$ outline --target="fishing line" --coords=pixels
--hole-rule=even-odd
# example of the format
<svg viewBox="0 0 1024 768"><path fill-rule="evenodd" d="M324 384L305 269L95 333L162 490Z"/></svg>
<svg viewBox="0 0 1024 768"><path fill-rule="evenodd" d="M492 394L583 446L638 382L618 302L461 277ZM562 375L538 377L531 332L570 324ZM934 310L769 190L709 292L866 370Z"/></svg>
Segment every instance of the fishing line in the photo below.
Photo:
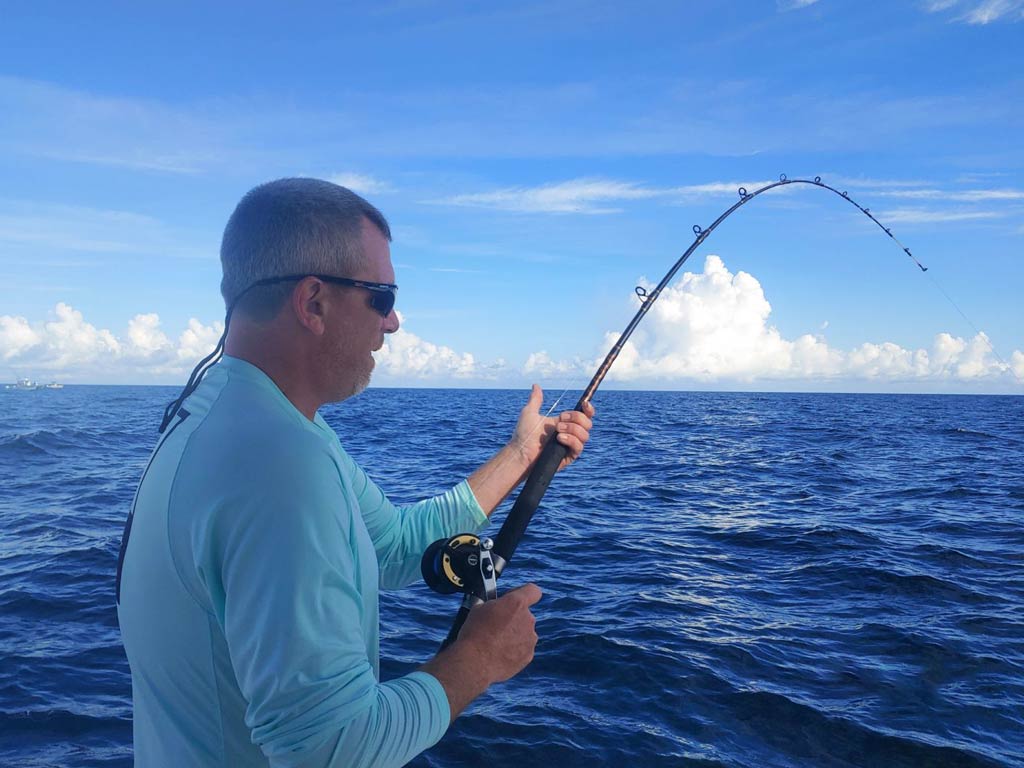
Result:
<svg viewBox="0 0 1024 768"><path fill-rule="evenodd" d="M946 291L934 276L928 275L936 289L940 292L960 315L964 320L975 332L976 338L980 337L988 347L993 354L1004 367L1016 380L1019 384L1024 384L1024 379L1018 376L1012 365L1005 360L989 339L987 335L976 326L973 322Z"/></svg>
<svg viewBox="0 0 1024 768"><path fill-rule="evenodd" d="M553 437L548 439L494 541L477 539L471 534L464 534L434 543L425 553L422 563L423 576L430 587L441 592L463 592L464 598L444 644L449 644L456 638L472 607L496 596L495 579L507 566L558 468L569 449ZM922 272L929 271L899 239L866 208L849 197L848 193L824 183L819 175L811 179L789 179L782 173L778 181L767 184L749 193L743 186L738 188L739 199L706 228L696 225L692 227L695 239L652 291L638 285L634 290L640 302L638 310L605 357L574 409L581 411L592 398L634 330L681 267L718 226L737 210L762 194L774 188L794 184L807 184L830 191L853 205L890 237ZM450 566L457 560L470 564L462 577L452 579ZM976 328L966 315L933 278L933 282L971 326ZM1016 372L995 352L1000 362L1016 376ZM437 566L443 561L446 572L441 572Z"/></svg>

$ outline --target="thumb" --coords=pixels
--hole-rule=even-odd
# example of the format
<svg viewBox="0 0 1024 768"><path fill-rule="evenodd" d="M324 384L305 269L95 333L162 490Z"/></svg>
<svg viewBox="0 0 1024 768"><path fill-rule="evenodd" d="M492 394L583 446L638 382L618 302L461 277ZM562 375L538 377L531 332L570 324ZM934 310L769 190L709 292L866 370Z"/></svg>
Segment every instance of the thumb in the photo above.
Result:
<svg viewBox="0 0 1024 768"><path fill-rule="evenodd" d="M522 410L523 413L539 413L539 411L543 401L543 391L539 385L533 384L529 398L527 403Z"/></svg>

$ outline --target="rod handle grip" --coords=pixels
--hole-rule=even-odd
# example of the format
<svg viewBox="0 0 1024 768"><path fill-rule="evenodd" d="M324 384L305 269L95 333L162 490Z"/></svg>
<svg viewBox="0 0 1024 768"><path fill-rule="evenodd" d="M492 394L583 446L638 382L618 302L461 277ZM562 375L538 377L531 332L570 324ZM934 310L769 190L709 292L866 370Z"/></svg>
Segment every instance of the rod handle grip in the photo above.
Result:
<svg viewBox="0 0 1024 768"><path fill-rule="evenodd" d="M507 566L540 503L561 463L568 453L568 448L560 443L553 434L542 450L514 504L494 540L493 552L504 561L503 568Z"/></svg>

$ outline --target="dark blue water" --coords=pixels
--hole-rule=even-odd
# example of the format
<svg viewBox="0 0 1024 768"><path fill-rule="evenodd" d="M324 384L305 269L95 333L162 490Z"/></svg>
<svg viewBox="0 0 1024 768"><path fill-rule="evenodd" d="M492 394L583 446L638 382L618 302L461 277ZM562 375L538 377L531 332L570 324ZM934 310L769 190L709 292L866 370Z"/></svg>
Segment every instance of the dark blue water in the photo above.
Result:
<svg viewBox="0 0 1024 768"><path fill-rule="evenodd" d="M1024 766L1024 398L996 397L606 392L598 395L599 418L584 459L557 477L504 582L538 581L547 595L537 607L540 644L532 667L479 700L417 766L835 766ZM62 391L0 392L0 766L130 766L130 682L113 608L113 581L122 523L171 388L69 387ZM504 441L526 394L502 391L374 390L324 412L348 448L397 502L413 500L455 484ZM384 677L403 674L433 653L457 605L418 586L383 598Z"/></svg>

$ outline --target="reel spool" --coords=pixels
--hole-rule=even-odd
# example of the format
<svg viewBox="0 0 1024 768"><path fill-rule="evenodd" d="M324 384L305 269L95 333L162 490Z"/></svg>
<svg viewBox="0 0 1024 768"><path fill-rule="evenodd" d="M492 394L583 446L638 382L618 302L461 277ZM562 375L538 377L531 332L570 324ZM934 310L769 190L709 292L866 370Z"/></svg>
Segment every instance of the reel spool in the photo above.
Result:
<svg viewBox="0 0 1024 768"><path fill-rule="evenodd" d="M464 533L436 541L427 548L421 560L421 573L426 584L434 591L443 594L460 593L486 601L497 597L496 573L491 553L492 543L490 539L481 539L471 533Z"/></svg>

